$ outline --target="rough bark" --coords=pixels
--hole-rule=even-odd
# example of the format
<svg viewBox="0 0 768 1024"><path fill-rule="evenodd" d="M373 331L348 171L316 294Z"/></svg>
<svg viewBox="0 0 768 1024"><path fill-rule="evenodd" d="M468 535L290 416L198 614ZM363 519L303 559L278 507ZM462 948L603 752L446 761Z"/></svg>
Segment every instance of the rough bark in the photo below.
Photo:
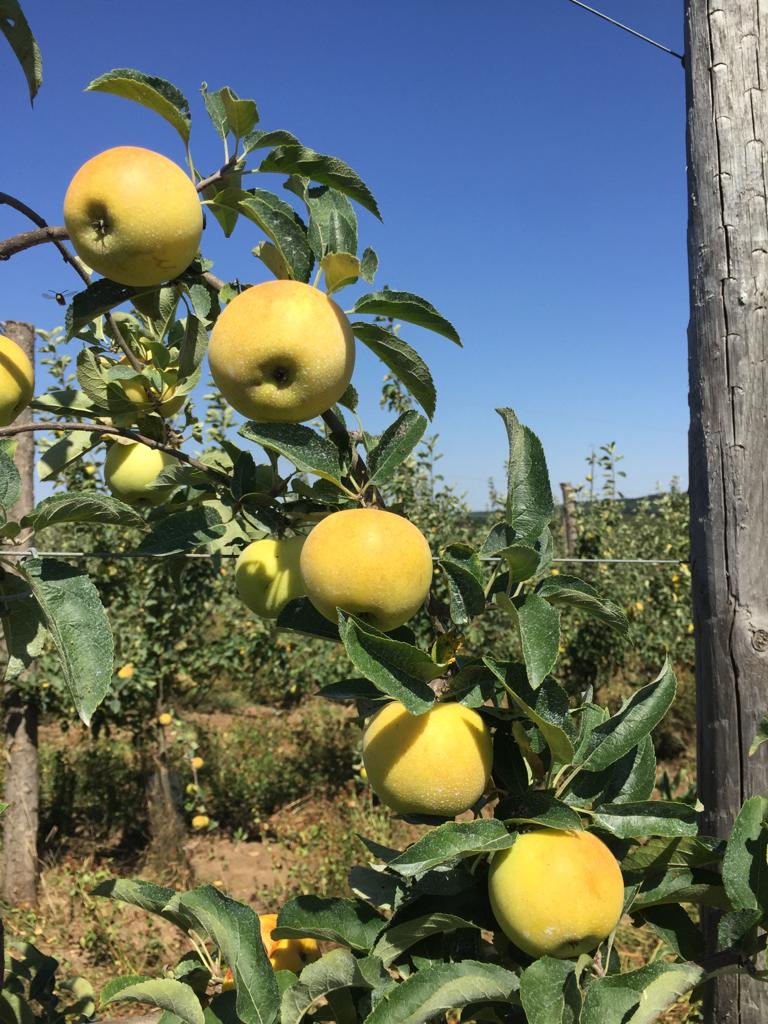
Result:
<svg viewBox="0 0 768 1024"><path fill-rule="evenodd" d="M4 856L3 899L9 905L34 904L37 896L38 866L37 847L39 812L39 774L37 736L37 707L27 696L23 687L12 687L4 692L5 735L5 769L4 800L9 805L2 819ZM18 519L34 507L34 433L20 434L14 456L21 479L21 494L19 500L10 512L10 519ZM19 344L34 363L34 331L31 325L7 320L2 332ZM31 410L25 410L17 419L18 424L31 421ZM32 538L28 531L19 535L19 543L28 544Z"/></svg>
<svg viewBox="0 0 768 1024"><path fill-rule="evenodd" d="M724 4L709 0L686 0L686 62L691 320L689 328L691 553L696 652L699 793L704 806L703 831L726 838L743 800L768 788L768 746L750 759L747 753L760 719L768 710L768 399L766 304L768 288L768 218L765 145L768 129L768 0L746 0ZM723 977L710 989L705 1010L708 1024L763 1024L768 1018L768 988L743 977Z"/></svg>

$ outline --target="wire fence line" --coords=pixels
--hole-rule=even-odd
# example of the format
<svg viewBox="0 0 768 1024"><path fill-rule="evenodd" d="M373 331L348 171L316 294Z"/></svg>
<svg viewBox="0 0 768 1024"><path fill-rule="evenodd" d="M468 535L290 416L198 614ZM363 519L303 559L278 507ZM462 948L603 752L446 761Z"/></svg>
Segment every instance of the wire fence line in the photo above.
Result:
<svg viewBox="0 0 768 1024"><path fill-rule="evenodd" d="M240 552L182 552L165 554L134 551L128 552L91 551L41 550L33 547L25 549L0 550L0 557L22 558L27 557L60 557L78 559L100 559L107 560L130 559L166 559L174 557L193 559L235 558L239 557ZM682 564L688 564L687 560L652 558L648 559L626 558L595 558L560 557L552 559L554 563L634 565L669 565L678 566ZM498 555L480 556L482 561L499 561Z"/></svg>

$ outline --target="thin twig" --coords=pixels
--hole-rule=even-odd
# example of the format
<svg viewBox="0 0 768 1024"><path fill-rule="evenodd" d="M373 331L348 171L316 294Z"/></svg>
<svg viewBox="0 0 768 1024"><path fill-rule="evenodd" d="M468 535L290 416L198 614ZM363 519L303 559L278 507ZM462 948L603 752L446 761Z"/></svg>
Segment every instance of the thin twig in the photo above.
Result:
<svg viewBox="0 0 768 1024"><path fill-rule="evenodd" d="M220 180L223 180L228 174L232 173L238 158L234 155L221 167L211 175L200 180L196 185L197 193L202 193L206 188Z"/></svg>
<svg viewBox="0 0 768 1024"><path fill-rule="evenodd" d="M0 429L0 438L35 431L80 431L119 436L170 455L178 460L210 475L229 486L233 482L229 476L198 460L184 452L165 443L157 441L142 434L127 428L78 422L54 421L14 425Z"/></svg>

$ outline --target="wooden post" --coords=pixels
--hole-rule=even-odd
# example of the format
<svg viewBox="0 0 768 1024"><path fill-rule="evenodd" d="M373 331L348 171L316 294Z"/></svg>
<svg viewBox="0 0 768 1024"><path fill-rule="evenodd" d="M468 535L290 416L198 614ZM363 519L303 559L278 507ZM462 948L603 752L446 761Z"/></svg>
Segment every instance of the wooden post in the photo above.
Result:
<svg viewBox="0 0 768 1024"><path fill-rule="evenodd" d="M704 806L703 831L726 838L742 802L751 795L768 791L768 746L749 759L748 751L761 717L768 711L768 464L765 453L768 436L768 315L768 211L766 146L768 142L768 4L763 0L717 3L712 0L685 0L690 299L689 352L691 552L696 655L698 746L697 787ZM719 977L707 996L704 1019L711 1024L764 1024L768 1019L768 988L745 977ZM715 930L711 916L706 929Z"/></svg>
<svg viewBox="0 0 768 1024"><path fill-rule="evenodd" d="M5 758L4 800L9 805L2 819L4 858L3 899L8 905L35 904L37 894L38 868L37 846L39 811L39 776L37 734L37 706L22 686L5 688L4 697L5 732L4 736ZM14 459L21 477L21 496L9 514L11 519L18 519L34 508L34 432L29 432L18 436ZM34 328L29 324L6 320L2 332L22 347L34 364ZM31 410L27 409L16 419L18 423L31 422ZM18 536L19 544L25 546L31 541L30 532L26 531Z"/></svg>
<svg viewBox="0 0 768 1024"><path fill-rule="evenodd" d="M576 550L577 536L577 527L576 523L574 489L570 483L564 482L560 484L563 500L563 518L565 553L566 556L572 556Z"/></svg>

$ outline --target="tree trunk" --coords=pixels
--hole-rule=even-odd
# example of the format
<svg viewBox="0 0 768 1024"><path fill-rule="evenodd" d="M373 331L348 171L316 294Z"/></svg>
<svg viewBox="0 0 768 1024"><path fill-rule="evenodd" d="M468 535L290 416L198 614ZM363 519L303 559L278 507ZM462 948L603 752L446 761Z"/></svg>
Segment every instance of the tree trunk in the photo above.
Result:
<svg viewBox="0 0 768 1024"><path fill-rule="evenodd" d="M37 737L37 706L28 696L24 688L14 686L4 692L5 736L5 772L4 799L8 806L3 818L4 869L3 900L11 905L36 903L38 872L37 846L39 811L39 775ZM21 477L21 498L10 512L10 519L18 519L34 508L34 434L30 432L19 436L14 458ZM21 346L34 364L34 330L31 325L7 320L2 331ZM28 545L31 540L31 531L23 531L18 538L19 545ZM30 422L33 416L28 408L16 418L18 423Z"/></svg>
<svg viewBox="0 0 768 1024"><path fill-rule="evenodd" d="M686 0L686 65L691 319L689 329L691 557L696 650L699 794L704 805L703 831L726 838L743 800L768 789L768 746L750 759L747 754L759 721L768 709L768 508L766 500L768 424L768 334L766 315L768 283L768 219L765 146L768 139L768 93L760 89L768 64L768 0L747 0L723 4L708 0ZM712 1024L763 1024L768 1018L768 989L746 977L720 977L708 993L705 1019ZM715 923L708 919L709 940Z"/></svg>

